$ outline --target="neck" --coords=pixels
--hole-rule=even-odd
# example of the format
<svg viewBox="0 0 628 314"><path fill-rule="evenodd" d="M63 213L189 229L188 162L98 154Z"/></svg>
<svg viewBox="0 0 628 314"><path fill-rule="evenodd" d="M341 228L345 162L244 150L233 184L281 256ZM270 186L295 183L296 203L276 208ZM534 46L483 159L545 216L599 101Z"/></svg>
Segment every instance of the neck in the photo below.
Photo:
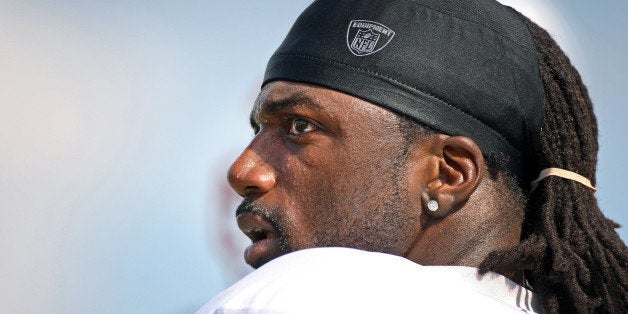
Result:
<svg viewBox="0 0 628 314"><path fill-rule="evenodd" d="M422 265L448 265L478 267L481 263L491 252L512 247L518 244L520 240L521 225L519 219L514 219L505 215L489 215L489 210L466 210L462 209L444 218L426 223L422 233L406 256L409 259ZM523 274L516 272L505 272L501 274L523 286ZM501 211L490 211L499 213Z"/></svg>

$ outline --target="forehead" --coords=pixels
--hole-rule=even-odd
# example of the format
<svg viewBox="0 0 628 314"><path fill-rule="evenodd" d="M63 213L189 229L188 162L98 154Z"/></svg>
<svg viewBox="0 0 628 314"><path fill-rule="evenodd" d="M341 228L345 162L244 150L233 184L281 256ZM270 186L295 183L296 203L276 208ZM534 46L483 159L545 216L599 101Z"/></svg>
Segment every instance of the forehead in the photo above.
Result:
<svg viewBox="0 0 628 314"><path fill-rule="evenodd" d="M386 109L356 97L338 91L315 85L283 81L276 81L268 84L261 91L256 100L251 113L251 118L254 119L287 109L306 109L323 113L333 116L359 116L385 120L396 118L395 114Z"/></svg>

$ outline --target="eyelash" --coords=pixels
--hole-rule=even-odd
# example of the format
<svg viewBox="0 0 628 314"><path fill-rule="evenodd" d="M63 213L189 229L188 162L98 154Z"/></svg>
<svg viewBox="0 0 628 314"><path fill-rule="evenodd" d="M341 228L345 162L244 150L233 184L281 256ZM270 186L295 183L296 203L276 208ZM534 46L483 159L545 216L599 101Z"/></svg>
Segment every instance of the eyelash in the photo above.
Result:
<svg viewBox="0 0 628 314"><path fill-rule="evenodd" d="M291 136L299 136L318 130L319 128L316 124L306 119L292 116L293 117L287 117L288 125L288 134ZM296 123L301 123L301 122L305 123L306 130L301 131L297 131L296 128L297 128Z"/></svg>
<svg viewBox="0 0 628 314"><path fill-rule="evenodd" d="M320 129L319 125L307 119L299 117L292 116L285 117L287 133L289 137L297 137L306 135L306 134ZM295 126L294 123L299 121L305 122L310 129L311 130L302 131L301 133L297 133L293 132ZM261 126L255 122L251 122L251 126L253 130L253 135L257 135L261 130Z"/></svg>

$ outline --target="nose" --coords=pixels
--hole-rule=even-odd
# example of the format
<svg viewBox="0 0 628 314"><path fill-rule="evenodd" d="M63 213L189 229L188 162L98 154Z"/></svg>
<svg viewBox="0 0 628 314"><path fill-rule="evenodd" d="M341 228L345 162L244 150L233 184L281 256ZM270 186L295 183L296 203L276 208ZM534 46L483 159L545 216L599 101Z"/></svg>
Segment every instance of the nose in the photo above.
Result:
<svg viewBox="0 0 628 314"><path fill-rule="evenodd" d="M232 188L240 195L244 197L254 194L263 194L271 190L275 184L276 180L276 174L272 166L263 160L256 151L248 147L234 162L231 166L228 172L228 180Z"/></svg>

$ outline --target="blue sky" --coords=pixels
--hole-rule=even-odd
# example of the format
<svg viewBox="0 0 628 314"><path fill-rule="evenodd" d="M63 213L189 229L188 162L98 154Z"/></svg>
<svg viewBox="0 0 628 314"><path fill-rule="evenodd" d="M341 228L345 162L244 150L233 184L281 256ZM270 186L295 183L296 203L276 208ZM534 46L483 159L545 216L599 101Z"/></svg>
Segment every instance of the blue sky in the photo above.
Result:
<svg viewBox="0 0 628 314"><path fill-rule="evenodd" d="M257 91L266 62L300 12L310 1L99 1L24 1L0 0L0 251L5 258L0 263L3 313L189 313L243 273L244 265L223 254L222 239L236 229L230 215L236 200L225 191L225 173L230 162L252 137L247 114ZM553 33L580 70L593 99L600 126L601 147L598 180L600 204L606 214L621 223L628 223L621 196L626 193L627 127L624 120L628 113L625 75L628 71L628 41L624 33L627 28L628 1L610 1L594 5L587 1L514 1ZM237 246L246 241L236 233ZM628 234L623 228L619 232L625 240Z"/></svg>

